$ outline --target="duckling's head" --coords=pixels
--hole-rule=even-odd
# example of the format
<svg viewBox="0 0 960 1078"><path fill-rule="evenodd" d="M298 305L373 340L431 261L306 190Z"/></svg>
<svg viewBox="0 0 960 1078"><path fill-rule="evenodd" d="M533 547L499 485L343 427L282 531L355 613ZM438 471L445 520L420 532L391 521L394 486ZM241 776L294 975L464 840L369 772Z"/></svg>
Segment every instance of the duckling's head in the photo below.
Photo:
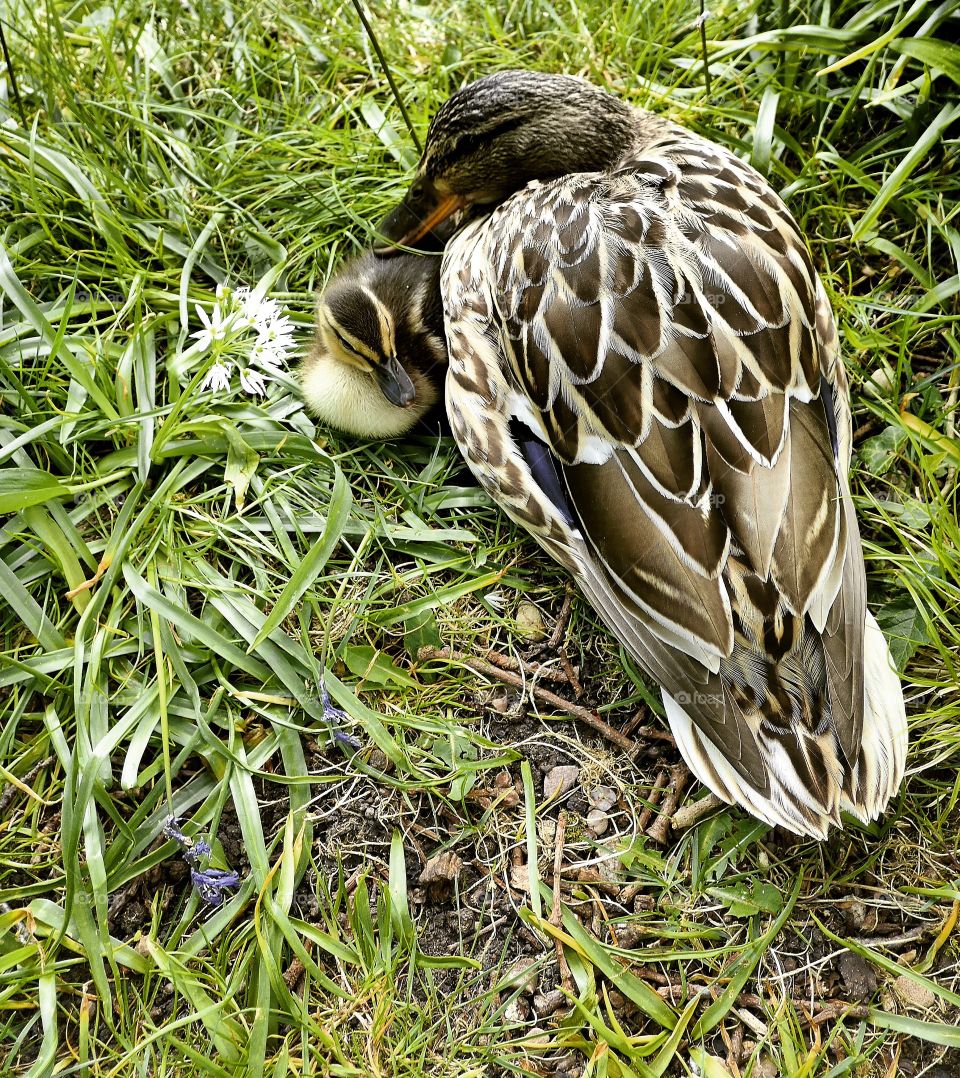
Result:
<svg viewBox="0 0 960 1078"><path fill-rule="evenodd" d="M518 70L495 73L469 84L444 102L433 117L416 178L401 204L380 224L380 233L392 242L413 245L429 234L445 240L477 209L497 204L532 180L605 169L613 165L629 147L640 115L619 99L578 77Z"/></svg>
<svg viewBox="0 0 960 1078"><path fill-rule="evenodd" d="M386 260L369 252L342 267L318 298L315 343L300 369L301 390L308 407L323 421L340 430L365 437L396 437L411 429L438 400L442 373L447 361L439 283L440 257L425 255L399 255Z"/></svg>

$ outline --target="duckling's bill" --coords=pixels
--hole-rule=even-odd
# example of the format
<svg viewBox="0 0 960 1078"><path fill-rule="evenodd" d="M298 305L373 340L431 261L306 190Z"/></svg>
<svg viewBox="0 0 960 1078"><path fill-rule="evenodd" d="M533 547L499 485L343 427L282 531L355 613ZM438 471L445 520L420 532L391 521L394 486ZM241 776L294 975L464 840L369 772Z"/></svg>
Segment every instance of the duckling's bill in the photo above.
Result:
<svg viewBox="0 0 960 1078"><path fill-rule="evenodd" d="M396 356L390 356L386 361L374 367L373 372L386 400L395 406L406 409L415 403L417 392L412 379L402 366Z"/></svg>

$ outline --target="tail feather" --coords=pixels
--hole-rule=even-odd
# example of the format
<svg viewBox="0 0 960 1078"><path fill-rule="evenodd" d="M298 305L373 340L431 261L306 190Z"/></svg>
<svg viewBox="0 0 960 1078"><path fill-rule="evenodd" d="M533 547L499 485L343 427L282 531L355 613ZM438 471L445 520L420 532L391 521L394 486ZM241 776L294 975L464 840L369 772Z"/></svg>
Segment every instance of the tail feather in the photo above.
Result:
<svg viewBox="0 0 960 1078"><path fill-rule="evenodd" d="M856 765L850 772L842 794L841 807L863 822L875 819L882 813L902 782L905 766L907 746L907 723L902 688L885 639L872 614L868 612L864 642L864 666L865 700L863 734Z"/></svg>
<svg viewBox="0 0 960 1078"><path fill-rule="evenodd" d="M865 708L861 744L855 764L850 768L832 729L817 736L798 730L796 751L787 751L782 738L769 738L756 731L767 770L767 790L761 790L742 777L713 742L696 726L680 704L664 692L663 697L668 719L682 756L692 772L723 801L739 805L758 818L774 826L779 825L795 833L819 839L825 838L831 825L839 825L841 808L865 823L880 816L902 781L907 747L907 725L902 690L884 638L873 616L868 612L864 648Z"/></svg>

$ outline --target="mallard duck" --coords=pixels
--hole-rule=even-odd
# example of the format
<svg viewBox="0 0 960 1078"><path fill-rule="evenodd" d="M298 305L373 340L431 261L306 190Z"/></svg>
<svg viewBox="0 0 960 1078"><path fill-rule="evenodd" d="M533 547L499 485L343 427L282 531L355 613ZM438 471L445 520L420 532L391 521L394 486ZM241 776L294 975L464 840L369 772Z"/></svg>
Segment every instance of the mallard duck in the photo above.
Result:
<svg viewBox="0 0 960 1078"><path fill-rule="evenodd" d="M417 175L402 203L381 225L384 239L408 245L455 233L445 248L441 284L450 361L445 400L453 433L471 470L496 502L574 576L590 603L642 668L659 683L669 724L689 769L719 797L794 833L822 838L844 809L864 822L878 817L901 782L907 746L903 693L884 638L866 605L864 561L847 478L852 445L848 389L831 308L795 220L764 178L730 151L658 116L642 112L578 78L513 71L482 78L447 99L433 118Z"/></svg>
<svg viewBox="0 0 960 1078"><path fill-rule="evenodd" d="M305 402L320 419L346 432L368 437L396 437L410 430L438 401L441 372L447 360L439 286L440 259L436 256L410 254L384 259L369 252L344 265L317 299L315 340L298 373Z"/></svg>

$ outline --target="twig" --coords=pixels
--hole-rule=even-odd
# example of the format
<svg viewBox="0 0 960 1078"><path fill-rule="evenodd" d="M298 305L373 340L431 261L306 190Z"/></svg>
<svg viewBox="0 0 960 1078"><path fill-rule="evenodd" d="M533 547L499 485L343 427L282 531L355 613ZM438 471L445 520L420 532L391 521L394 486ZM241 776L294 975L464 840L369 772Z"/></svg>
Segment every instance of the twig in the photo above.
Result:
<svg viewBox="0 0 960 1078"><path fill-rule="evenodd" d="M683 763L671 768L670 777L670 785L661 809L661 813L651 826L646 832L650 839L660 844L665 844L668 840L672 817L677 808L690 776L690 772Z"/></svg>
<svg viewBox="0 0 960 1078"><path fill-rule="evenodd" d="M572 607L573 591L572 587L568 583L560 613L553 631L548 641L547 647L551 650L555 650L558 648L570 619Z"/></svg>
<svg viewBox="0 0 960 1078"><path fill-rule="evenodd" d="M418 154L422 155L423 149L413 124L409 116L382 49L363 8L361 0L352 0L354 6L374 49L386 77L392 93L397 103L406 126L416 147Z"/></svg>
<svg viewBox="0 0 960 1078"><path fill-rule="evenodd" d="M728 1070L736 1078L740 1078L739 1061L742 1049L743 1039L743 1025L737 1025L731 1035L727 1032L725 1024L721 1023L720 1028L720 1034L728 1051L726 1062Z"/></svg>
<svg viewBox="0 0 960 1078"><path fill-rule="evenodd" d="M0 46L9 78L13 97L24 128L28 128L25 112L16 79L13 65L3 28L3 21L0 19Z"/></svg>
<svg viewBox="0 0 960 1078"><path fill-rule="evenodd" d="M872 417L857 428L854 432L851 440L854 445L858 444L866 435L870 433L879 426L879 423Z"/></svg>
<svg viewBox="0 0 960 1078"><path fill-rule="evenodd" d="M916 942L928 933L928 926L923 925L909 931L895 935L885 936L857 937L856 942L864 946L875 948L890 948Z"/></svg>
<svg viewBox="0 0 960 1078"><path fill-rule="evenodd" d="M651 740L660 741L675 746L676 742L674 736L668 732L652 726L640 726L631 731L631 733L635 740Z"/></svg>
<svg viewBox="0 0 960 1078"><path fill-rule="evenodd" d="M558 671L539 663L530 663L489 649L484 655L484 659L492 663L501 669L524 674L529 678L535 678L561 684L568 684L569 676L563 671Z"/></svg>
<svg viewBox="0 0 960 1078"><path fill-rule="evenodd" d="M705 6L705 0L700 0L700 15L698 20L700 33L703 62L705 86L705 91L708 98L711 96L711 84L707 52L706 23L709 14Z"/></svg>
<svg viewBox="0 0 960 1078"><path fill-rule="evenodd" d="M648 827L658 804L663 790L666 785L668 778L666 771L662 770L658 772L648 798L648 804L642 812L638 822L637 831L642 833Z"/></svg>
<svg viewBox="0 0 960 1078"><path fill-rule="evenodd" d="M680 807L674 814L671 821L674 829L678 831L686 830L693 826L703 818L725 803L715 795L711 793L699 800Z"/></svg>
<svg viewBox="0 0 960 1078"><path fill-rule="evenodd" d="M555 842L552 885L553 889L553 899L549 922L557 928L561 926L560 894L561 890L561 872L567 820L567 814L565 810L561 810L558 818L555 835ZM563 986L567 991L574 992L575 987L571 973L563 951L563 946L559 939L555 938L554 943Z"/></svg>
<svg viewBox="0 0 960 1078"><path fill-rule="evenodd" d="M295 992L305 973L305 965L299 957L294 956L288 967L282 975L282 978L291 992Z"/></svg>
<svg viewBox="0 0 960 1078"><path fill-rule="evenodd" d="M24 792L42 804L47 804L37 793L30 788L30 784L40 773L53 764L55 760L55 756L48 756L40 761L21 778L8 782L0 795L0 816L4 813L12 800L17 790Z"/></svg>
<svg viewBox="0 0 960 1078"><path fill-rule="evenodd" d="M560 654L560 661L567 680L570 684L576 698L580 698L583 694L583 690L576 672L569 660L565 649L561 649Z"/></svg>
<svg viewBox="0 0 960 1078"><path fill-rule="evenodd" d="M455 661L486 676L494 678L521 689L526 688L534 697L583 722L599 732L608 740L632 755L636 749L636 744L601 719L598 714L564 699L552 692L536 685L526 685L519 676L483 660L466 656L449 648L437 648L428 646L420 649L417 658L421 661L436 659Z"/></svg>
<svg viewBox="0 0 960 1078"><path fill-rule="evenodd" d="M572 875L568 874L561 882L561 886L571 890L577 887L590 887L619 899L623 885L612 880L603 879L594 866L578 868Z"/></svg>

